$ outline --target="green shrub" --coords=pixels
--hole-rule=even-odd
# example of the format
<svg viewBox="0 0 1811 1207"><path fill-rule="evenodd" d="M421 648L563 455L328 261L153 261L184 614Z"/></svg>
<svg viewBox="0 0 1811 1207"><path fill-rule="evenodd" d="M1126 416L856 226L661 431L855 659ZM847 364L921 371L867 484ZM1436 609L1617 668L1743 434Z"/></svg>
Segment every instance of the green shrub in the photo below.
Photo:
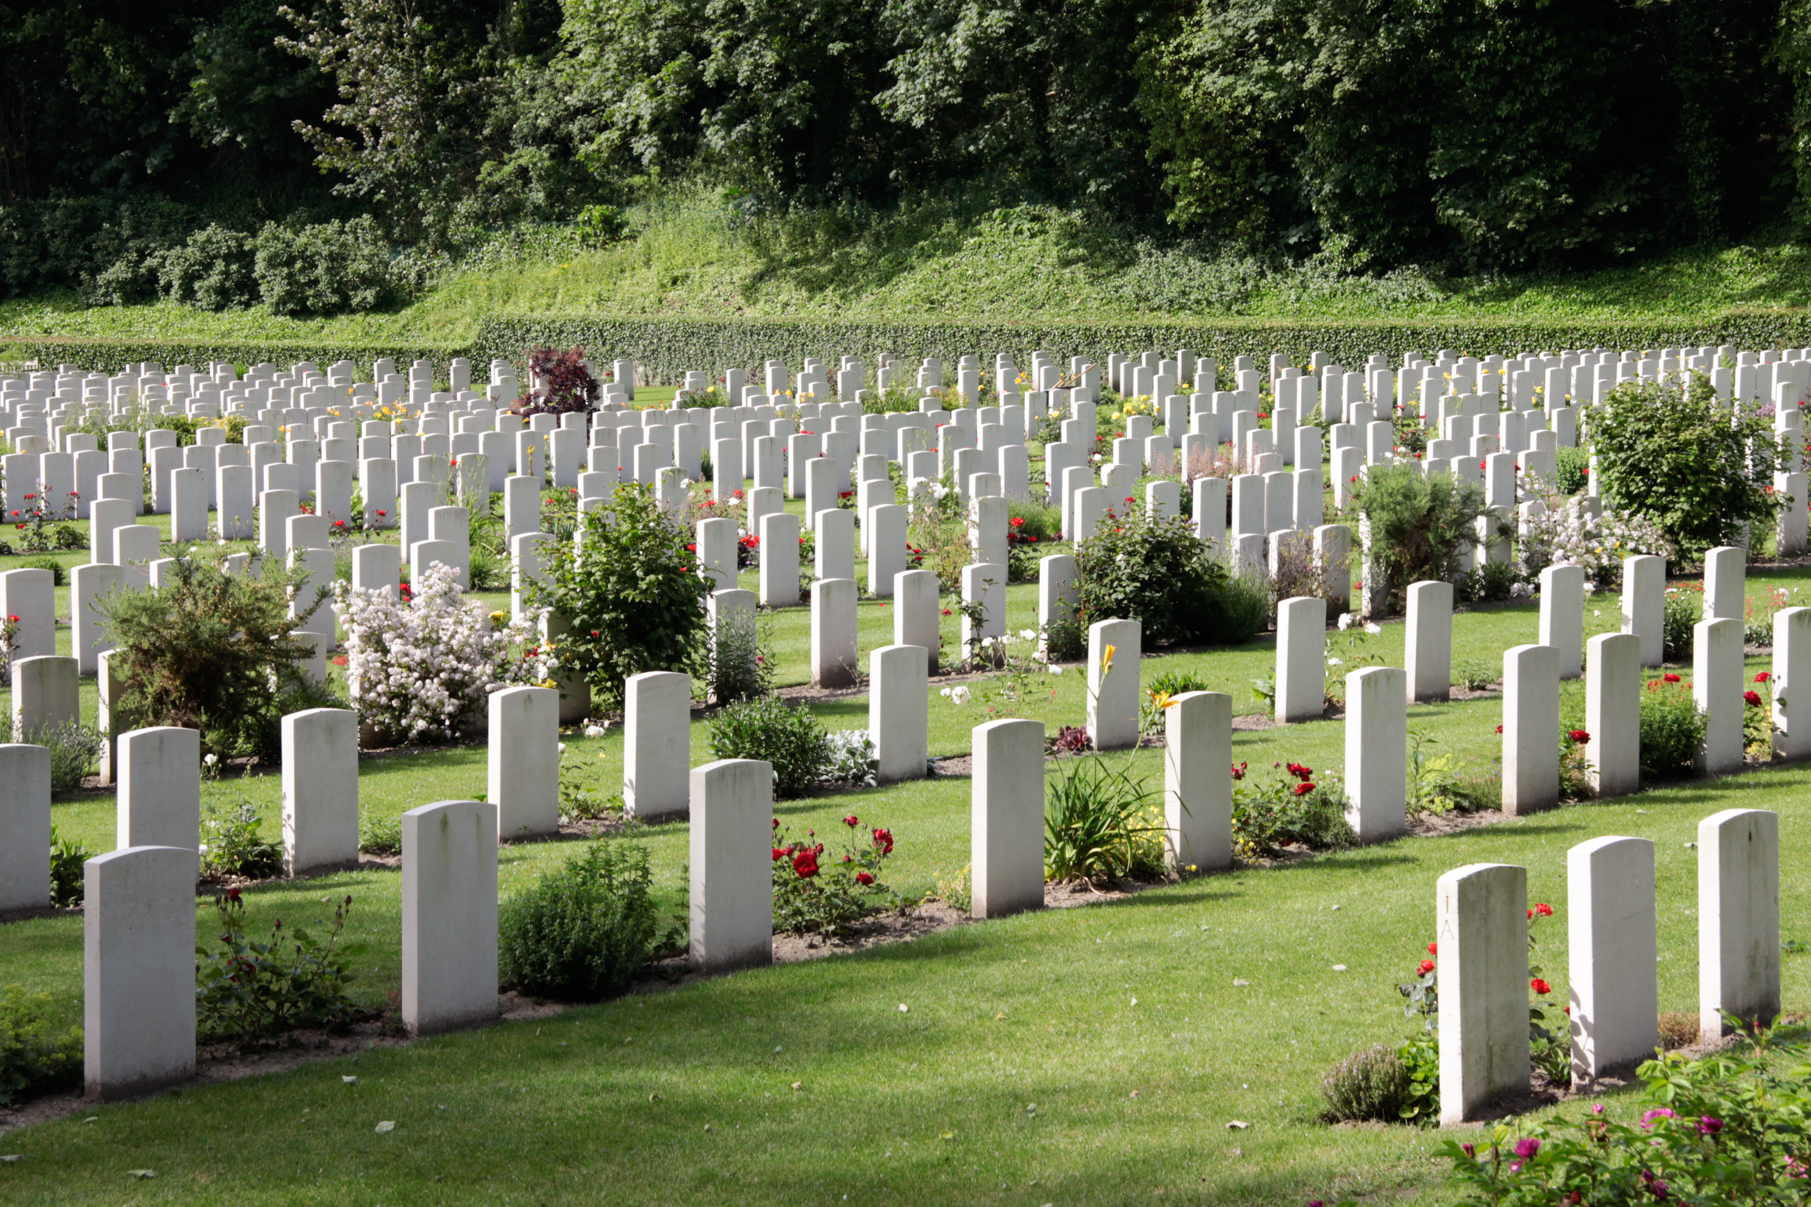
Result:
<svg viewBox="0 0 1811 1207"><path fill-rule="evenodd" d="M104 738L98 730L76 721L68 721L35 730L17 737L18 741L46 747L50 753L52 795L60 795L79 789L85 776L95 769Z"/></svg>
<svg viewBox="0 0 1811 1207"><path fill-rule="evenodd" d="M786 798L801 796L822 780L831 768L832 756L826 732L807 708L791 706L778 697L768 695L735 702L724 707L710 722L710 745L714 759L740 758L767 761L773 766L775 797Z"/></svg>
<svg viewBox="0 0 1811 1207"><path fill-rule="evenodd" d="M1663 617L1663 633L1664 659L1681 663L1691 658L1695 642L1695 625L1702 619L1703 593L1701 584L1691 583L1668 587L1665 593ZM1771 645L1771 633L1767 643Z"/></svg>
<svg viewBox="0 0 1811 1207"><path fill-rule="evenodd" d="M49 570L52 574L54 586L65 586L68 581L68 568L65 563L53 557L44 556L22 559L18 568L27 569L32 568Z"/></svg>
<svg viewBox="0 0 1811 1207"><path fill-rule="evenodd" d="M1370 522L1369 574L1385 574L1392 596L1406 591L1408 586L1419 581L1452 581L1458 574L1462 556L1476 545L1475 522L1485 513L1482 488L1446 473L1424 476L1416 464L1374 465L1356 487L1350 507ZM1366 584L1367 592L1377 584Z"/></svg>
<svg viewBox="0 0 1811 1207"><path fill-rule="evenodd" d="M1744 523L1760 529L1771 522L1778 504L1770 488L1772 471L1780 465L1771 421L1739 407L1735 414L1718 400L1707 378L1693 373L1684 391L1675 384L1632 382L1619 385L1604 402L1586 411L1588 432L1598 463L1599 485L1607 509L1644 516L1658 523L1682 558L1694 561L1712 547L1736 544Z"/></svg>
<svg viewBox="0 0 1811 1207"><path fill-rule="evenodd" d="M1322 1120L1329 1123L1369 1121L1396 1122L1410 1086L1410 1071L1395 1048L1382 1044L1373 1044L1336 1063L1322 1078L1323 1101Z"/></svg>
<svg viewBox="0 0 1811 1207"><path fill-rule="evenodd" d="M1229 600L1231 575L1181 519L1153 520L1137 509L1124 516L1111 515L1077 547L1075 589L1078 621L1084 626L1103 619L1120 618L1140 621L1145 649L1173 643L1239 643L1264 627L1262 618L1256 624L1241 600Z"/></svg>
<svg viewBox="0 0 1811 1207"><path fill-rule="evenodd" d="M1163 827L1149 788L1120 767L1110 767L1102 758L1093 756L1075 759L1070 766L1049 778L1046 791L1045 868L1047 881L1108 881L1127 876L1151 877L1160 874L1164 865Z"/></svg>
<svg viewBox="0 0 1811 1207"><path fill-rule="evenodd" d="M204 812L201 825L203 840L201 850L203 873L212 878L242 877L249 879L262 879L276 875L282 868L282 849L263 837L261 812L249 799L241 799L236 805L224 806L211 802Z"/></svg>
<svg viewBox="0 0 1811 1207"><path fill-rule="evenodd" d="M1556 450L1556 466L1553 486L1564 495L1576 495L1588 486L1589 450L1577 447L1561 447Z"/></svg>
<svg viewBox="0 0 1811 1207"><path fill-rule="evenodd" d="M84 1056L83 1034L79 1026L57 1035L46 1019L53 1002L48 994L28 994L19 984L13 984L0 991L0 1107L10 1107L23 1095L81 1086Z"/></svg>
<svg viewBox="0 0 1811 1207"><path fill-rule="evenodd" d="M1643 779L1672 779L1690 774L1704 738L1706 719L1695 703L1691 688L1676 675L1667 675L1647 683L1640 702L1640 770Z"/></svg>
<svg viewBox="0 0 1811 1207"><path fill-rule="evenodd" d="M396 818L379 817L366 814L361 816L359 848L361 852L377 856L396 856L401 854L401 833L400 820Z"/></svg>
<svg viewBox="0 0 1811 1207"><path fill-rule="evenodd" d="M499 916L499 972L502 983L530 996L572 1001L595 1001L624 989L655 949L659 932L647 853L640 845L604 839L591 843L585 852L505 901Z"/></svg>
<svg viewBox="0 0 1811 1207"><path fill-rule="evenodd" d="M51 903L56 908L72 907L81 903L84 894L85 862L94 855L79 840L61 837L53 825L50 855Z"/></svg>
<svg viewBox="0 0 1811 1207"><path fill-rule="evenodd" d="M280 750L281 716L334 697L301 670L310 649L292 635L298 621L289 616L289 593L301 576L265 558L260 573L228 574L195 558L176 559L164 587L106 594L98 605L108 637L115 643L113 666L127 687L116 707L132 727L176 726L199 729L203 749L224 756L242 754L272 757ZM307 614L324 605L326 587L320 588L320 597L305 609Z"/></svg>
<svg viewBox="0 0 1811 1207"><path fill-rule="evenodd" d="M401 293L393 276L391 252L374 219L367 214L354 219L299 226L267 222L255 239L254 274L264 303L277 315L326 314L375 309L395 299Z"/></svg>
<svg viewBox="0 0 1811 1207"><path fill-rule="evenodd" d="M705 667L706 616L702 605L711 585L696 572L697 556L686 548L690 538L657 504L646 485L622 484L602 509L602 519L585 527L582 548L563 541L547 552L542 578L531 583L530 604L550 608L571 627L558 645L562 668L583 675L604 705L620 704L626 678L645 671L674 671L702 677Z"/></svg>
<svg viewBox="0 0 1811 1207"><path fill-rule="evenodd" d="M151 258L151 265L156 274L159 293L167 300L215 311L248 307L259 299L254 275L254 239L247 234L214 223L191 234L185 243L167 249Z"/></svg>
<svg viewBox="0 0 1811 1207"><path fill-rule="evenodd" d="M274 922L268 942L250 939L245 933L243 896L240 889L230 888L214 896L220 926L219 947L203 946L197 952L197 1033L206 1038L221 1039L267 1037L302 1028L338 1029L355 1021L360 1012L344 988L353 978L350 962L365 949L359 944L339 944L353 898L346 896L336 906L324 938L318 938L300 926L286 928L280 919Z"/></svg>

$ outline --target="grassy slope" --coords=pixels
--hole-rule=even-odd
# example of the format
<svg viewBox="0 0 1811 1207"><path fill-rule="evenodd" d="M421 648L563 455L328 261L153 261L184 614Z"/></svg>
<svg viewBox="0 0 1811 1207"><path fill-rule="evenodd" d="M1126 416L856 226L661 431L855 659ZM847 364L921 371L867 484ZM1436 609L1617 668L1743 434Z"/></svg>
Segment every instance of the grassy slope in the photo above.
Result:
<svg viewBox="0 0 1811 1207"><path fill-rule="evenodd" d="M1301 318L1633 318L1708 314L1730 306L1797 307L1811 303L1807 248L1782 239L1718 250L1686 250L1599 271L1563 275L1436 280L1409 269L1384 278L1342 278L1309 270L1279 275L1239 259L1158 248L1061 212L1030 209L979 219L931 206L876 218L817 214L732 229L722 210L696 197L641 208L635 239L601 251L543 242L536 250L488 251L405 308L389 313L315 320L282 319L259 310L214 314L169 304L86 310L72 294L0 302L0 334L107 338L413 340L453 343L467 341L483 317L604 314L614 316L920 318L988 320L1141 319L1243 315Z"/></svg>

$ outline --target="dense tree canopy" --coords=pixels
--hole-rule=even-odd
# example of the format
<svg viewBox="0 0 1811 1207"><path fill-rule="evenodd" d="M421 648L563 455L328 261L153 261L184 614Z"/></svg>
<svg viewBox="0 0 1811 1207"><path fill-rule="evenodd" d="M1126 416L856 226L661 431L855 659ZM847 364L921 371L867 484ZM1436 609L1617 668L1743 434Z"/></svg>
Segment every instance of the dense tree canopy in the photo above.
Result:
<svg viewBox="0 0 1811 1207"><path fill-rule="evenodd" d="M151 8L109 0L14 0L0 17L0 292L83 283L85 268L175 245L213 222L248 233L267 221L322 221L370 212L397 244L447 247L471 231L519 220L565 219L681 175L713 179L749 208L850 203L882 205L925 190L967 189L987 204L1050 200L1116 221L1376 271L1407 263L1481 270L1603 262L1647 248L1733 238L1800 212L1811 191L1811 0L1182 0L1158 6L1123 0L489 0L176 0Z"/></svg>

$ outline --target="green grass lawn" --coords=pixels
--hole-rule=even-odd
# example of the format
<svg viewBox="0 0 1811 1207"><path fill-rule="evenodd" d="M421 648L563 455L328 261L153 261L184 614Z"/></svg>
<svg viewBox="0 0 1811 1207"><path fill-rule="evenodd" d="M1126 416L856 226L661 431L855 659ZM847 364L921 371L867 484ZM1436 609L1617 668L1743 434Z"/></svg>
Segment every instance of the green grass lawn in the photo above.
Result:
<svg viewBox="0 0 1811 1207"><path fill-rule="evenodd" d="M1396 991L1432 934L1435 878L1462 863L1503 860L1529 867L1531 900L1552 901L1562 915L1540 931L1542 965L1564 995L1565 849L1605 833L1652 836L1659 860L1661 1008L1695 1009L1695 824L1718 808L1761 807L1781 812L1783 931L1811 937L1811 900L1792 870L1811 854L1806 768L1768 769L1713 783L1692 783L1444 837L1410 839L1303 862L1192 879L1112 903L962 927L908 945L753 972L237 1082L94 1109L0 1137L7 1202L358 1203L757 1203L842 1202L1083 1204L1144 1200L1289 1204L1336 1195L1414 1203L1445 1201L1431 1132L1326 1128L1314 1122L1320 1073L1354 1048L1407 1034ZM887 878L906 897L922 897L969 864L968 780L944 779L779 803L775 813L794 830L836 834L846 813L892 828L899 844ZM381 1006L399 985L399 872L368 869L249 890L250 927L317 922L338 894L355 897L348 936L369 945L354 990L362 1003ZM466 746L361 761L361 810L388 819L421 804L484 792L485 750ZM52 993L61 1022L80 1021L82 921L69 913L0 927L0 981ZM1457 769L1485 770L1497 756L1500 703L1490 698L1412 708L1409 724ZM1140 676L1181 669L1234 696L1236 713L1260 712L1249 682L1273 669L1269 642L1146 658ZM1235 734L1235 761L1304 762L1327 771L1343 763L1344 725L1325 721ZM1455 620L1454 662L1499 663L1503 648L1536 639L1537 608L1521 604L1461 612ZM629 831L648 851L663 912L683 914L688 827L679 821ZM54 804L55 824L99 853L113 847L113 797L92 792ZM932 696L931 750L959 754L996 699L983 689L965 706ZM570 841L504 847L499 881L505 897L580 849ZM782 684L806 678L806 610L772 613L772 655ZM1082 675L1070 667L1020 711L1053 727L1083 720ZM601 738L566 737L573 772L612 785L621 775L620 728ZM274 838L280 796L276 773L207 785L208 804L253 799ZM858 695L812 706L831 729L866 725L866 699ZM891 641L891 615L877 600L860 605L862 652ZM1806 571L1754 571L1750 597L1811 584ZM1806 1005L1811 959L1785 956L1785 1003ZM1009 589L1009 628L1034 625L1035 588ZM1402 625L1390 623L1366 647L1400 666ZM1593 630L1615 625L1616 599L1602 596L1586 609ZM693 762L709 759L708 722L692 724ZM1159 776L1161 754L1145 750L1132 760L1137 773ZM211 935L211 908L198 903L197 938ZM1582 685L1567 684L1567 706L1582 707Z"/></svg>

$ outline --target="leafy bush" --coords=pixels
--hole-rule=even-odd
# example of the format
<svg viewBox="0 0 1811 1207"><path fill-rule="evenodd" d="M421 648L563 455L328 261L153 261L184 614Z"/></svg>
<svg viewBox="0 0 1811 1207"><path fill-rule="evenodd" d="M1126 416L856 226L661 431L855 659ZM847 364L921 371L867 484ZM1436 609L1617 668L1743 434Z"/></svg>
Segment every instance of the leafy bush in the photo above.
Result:
<svg viewBox="0 0 1811 1207"><path fill-rule="evenodd" d="M1668 586L1665 593L1663 616L1663 634L1664 656L1666 660L1677 662L1689 660L1693 652L1695 640L1695 625L1702 619L1703 603L1703 587L1696 582Z"/></svg>
<svg viewBox="0 0 1811 1207"><path fill-rule="evenodd" d="M1663 1202L1733 1204L1795 1203L1802 1201L1807 1169L1803 1138L1811 1119L1811 1068L1804 1045L1776 1046L1771 1030L1743 1031L1746 1047L1716 1051L1693 1060L1674 1052L1643 1063L1636 1072L1644 1085L1635 1106L1643 1109L1633 1125L1606 1118L1601 1104L1579 1119L1555 1118L1528 1129L1518 1139L1509 1126L1497 1125L1482 1144L1446 1142L1441 1149L1451 1163L1450 1181L1463 1190L1466 1207L1527 1207L1552 1203L1639 1204Z"/></svg>
<svg viewBox="0 0 1811 1207"><path fill-rule="evenodd" d="M1324 1106L1321 1118L1328 1123L1367 1121L1397 1122L1411 1082L1410 1071L1395 1048L1382 1044L1374 1044L1336 1063L1322 1078Z"/></svg>
<svg viewBox="0 0 1811 1207"><path fill-rule="evenodd" d="M793 841L775 818L772 865L775 929L799 933L840 931L894 898L891 890L881 879L886 861L894 851L894 839L889 829L863 825L857 815L843 817L846 844L841 859L824 860L826 846L810 831L804 841Z"/></svg>
<svg viewBox="0 0 1811 1207"><path fill-rule="evenodd" d="M591 843L585 852L505 901L499 915L499 971L502 983L529 995L573 1001L595 1001L624 989L657 947L658 924L647 851L638 844L603 839Z"/></svg>
<svg viewBox="0 0 1811 1207"><path fill-rule="evenodd" d="M1146 647L1195 642L1242 643L1264 626L1262 617L1255 623L1244 603L1230 601L1232 576L1181 519L1150 519L1140 510L1122 517L1111 516L1077 547L1075 589L1078 621L1084 626L1110 617L1139 620Z"/></svg>
<svg viewBox="0 0 1811 1207"><path fill-rule="evenodd" d="M762 650L763 633L753 617L749 616L746 623L713 624L708 628L706 654L706 680L709 697L713 702L724 703L768 694L772 690L773 664Z"/></svg>
<svg viewBox="0 0 1811 1207"><path fill-rule="evenodd" d="M1553 482L1554 488L1564 495L1576 495L1588 486L1589 450L1576 447L1561 447L1556 450L1556 468Z"/></svg>
<svg viewBox="0 0 1811 1207"><path fill-rule="evenodd" d="M280 315L321 314L373 310L393 300L401 293L393 275L390 249L373 218L365 214L350 220L298 226L269 222L261 229L255 240L254 273L264 304Z"/></svg>
<svg viewBox="0 0 1811 1207"><path fill-rule="evenodd" d="M1069 767L1049 779L1046 790L1045 831L1045 869L1047 881L1108 881L1131 875L1146 877L1159 875L1164 865L1163 828L1150 790L1123 767L1110 767L1103 759L1093 756L1074 760Z"/></svg>
<svg viewBox="0 0 1811 1207"><path fill-rule="evenodd" d="M1644 517L1607 512L1600 518L1593 518L1583 510L1580 499L1572 499L1564 508L1522 518L1517 544L1517 561L1522 578L1532 581L1550 564L1575 564L1583 568L1587 582L1601 588L1613 588L1620 584L1623 560L1638 553L1671 558L1673 548L1659 525Z"/></svg>
<svg viewBox="0 0 1811 1207"><path fill-rule="evenodd" d="M1314 850L1340 849L1353 845L1357 839L1345 817L1346 801L1337 776L1327 775L1317 784L1312 768L1292 762L1265 781L1246 781L1247 765L1241 764L1232 771L1235 783L1231 825L1236 852L1248 861L1273 855L1283 846L1298 843Z"/></svg>
<svg viewBox="0 0 1811 1207"><path fill-rule="evenodd" d="M359 848L361 852L377 856L397 856L401 854L401 828L399 819L367 815L361 815Z"/></svg>
<svg viewBox="0 0 1811 1207"><path fill-rule="evenodd" d="M1704 738L1705 718L1694 701L1691 688L1676 674L1669 673L1647 683L1640 702L1640 769L1643 779L1670 779L1690 774Z"/></svg>
<svg viewBox="0 0 1811 1207"><path fill-rule="evenodd" d="M259 293L253 277L255 240L249 235L214 223L191 234L185 243L167 249L151 258L150 266L156 275L160 294L167 300L215 311L248 307L256 301Z"/></svg>
<svg viewBox="0 0 1811 1207"><path fill-rule="evenodd" d="M261 812L253 802L242 798L237 804L223 807L217 802L208 804L201 822L203 839L200 850L204 875L213 879L236 877L262 879L276 875L282 867L282 849L263 837Z"/></svg>
<svg viewBox="0 0 1811 1207"><path fill-rule="evenodd" d="M58 908L72 907L81 903L84 894L85 862L94 856L80 840L62 837L53 826L51 836L50 862L51 904Z"/></svg>
<svg viewBox="0 0 1811 1207"><path fill-rule="evenodd" d="M56 1035L46 1018L53 1003L48 994L28 994L21 985L13 984L0 991L0 1107L10 1107L23 1095L81 1086L84 1056L82 1029L75 1027Z"/></svg>
<svg viewBox="0 0 1811 1207"><path fill-rule="evenodd" d="M363 723L373 726L385 739L399 743L456 737L481 712L490 692L515 683L548 681L556 664L553 654L537 646L521 657L512 655L511 647L532 639L526 620L487 631L484 617L464 601L454 569L437 563L426 569L405 598L393 598L383 589L358 590L343 582L335 582L336 611L346 635L346 681L352 705Z"/></svg>
<svg viewBox="0 0 1811 1207"><path fill-rule="evenodd" d="M711 722L710 746L714 759L738 758L767 761L773 766L775 796L781 798L799 797L823 780L833 761L828 739L822 726L805 707L793 707L774 695L734 702L721 710Z"/></svg>
<svg viewBox="0 0 1811 1207"><path fill-rule="evenodd" d="M23 559L16 568L27 569L44 569L51 572L54 586L65 586L68 582L68 567L64 562L54 557L44 556Z"/></svg>
<svg viewBox="0 0 1811 1207"><path fill-rule="evenodd" d="M18 737L18 741L46 747L50 751L51 787L52 795L59 795L79 789L85 776L95 769L104 738L99 731L78 721L68 721L40 728Z"/></svg>
<svg viewBox="0 0 1811 1207"><path fill-rule="evenodd" d="M344 988L353 979L350 962L365 950L362 944L339 944L353 898L348 895L337 904L325 937L318 939L299 926L286 931L281 920L274 921L268 942L253 940L245 935L243 895L237 887L215 894L215 905L221 929L218 948L203 946L197 948L197 1031L208 1039L228 1039L271 1036L302 1028L336 1029L354 1022L360 1012Z"/></svg>
<svg viewBox="0 0 1811 1207"><path fill-rule="evenodd" d="M1632 382L1617 386L1603 403L1588 410L1586 418L1606 506L1620 512L1645 516L1657 522L1683 559L1696 560L1711 547L1736 544L1744 523L1760 529L1771 522L1778 505L1770 486L1771 473L1780 463L1771 422L1741 407L1734 414L1718 400L1708 378L1694 373L1683 391L1675 384Z"/></svg>
<svg viewBox="0 0 1811 1207"><path fill-rule="evenodd" d="M562 414L570 412L588 412L601 393L601 388L585 363L584 349L576 346L565 352L543 345L529 350L527 358L531 372L539 381L521 408L523 414Z"/></svg>
<svg viewBox="0 0 1811 1207"><path fill-rule="evenodd" d="M174 561L163 588L107 593L97 605L108 636L116 645L112 664L126 687L118 706L129 727L178 726L199 729L203 748L224 756L241 753L269 757L280 749L280 721L301 699L319 699L321 692L300 667L311 651L292 635L297 621L289 616L290 597L301 576L265 558L258 573L228 574L193 557ZM324 589L303 611L305 617L323 605Z"/></svg>
<svg viewBox="0 0 1811 1207"><path fill-rule="evenodd" d="M602 519L585 527L582 549L563 541L547 552L542 578L531 583L530 604L549 608L571 626L559 649L560 668L583 675L603 702L619 705L627 676L646 671L674 671L696 675L703 669L706 621L703 602L711 587L696 571L696 555L685 548L690 537L659 509L648 486L624 483L602 508Z"/></svg>
<svg viewBox="0 0 1811 1207"><path fill-rule="evenodd" d="M1385 575L1392 595L1419 581L1453 581L1459 570L1462 556L1476 544L1475 522L1485 513L1482 489L1447 472L1424 476L1417 464L1374 465L1355 487L1350 505L1370 523L1367 573Z"/></svg>

